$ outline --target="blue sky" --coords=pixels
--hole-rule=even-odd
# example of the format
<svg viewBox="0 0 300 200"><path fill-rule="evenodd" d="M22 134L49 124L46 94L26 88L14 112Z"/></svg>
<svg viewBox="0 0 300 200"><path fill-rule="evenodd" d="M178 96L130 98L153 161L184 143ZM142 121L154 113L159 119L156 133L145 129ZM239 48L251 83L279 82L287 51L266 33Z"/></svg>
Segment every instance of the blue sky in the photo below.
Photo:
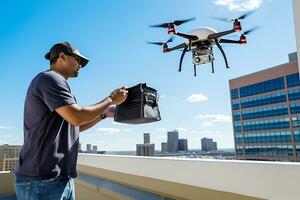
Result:
<svg viewBox="0 0 300 200"><path fill-rule="evenodd" d="M72 43L85 55L91 60L87 67L81 70L78 78L68 80L80 106L93 104L101 100L115 88L124 85L129 87L141 82L145 82L150 86L157 89L161 97L159 102L162 118L160 122L142 125L126 125L114 123L111 119L106 120L95 127L81 134L81 142L84 147L88 143L98 145L98 149L111 151L116 150L134 150L137 143L142 143L143 132L151 132L151 142L156 143L156 149L160 149L160 143L166 141L167 131L177 129L180 133L180 138L188 138L190 148L200 148L200 138L209 137L217 141L220 148L233 148L233 139L229 90L229 79L288 62L288 53L296 51L292 1L268 0L208 0L204 1L192 0L188 1L168 0L139 1L135 0L121 1L111 1L107 0L99 1L60 1L3 1L0 10L0 70L0 86L1 92L0 107L1 111L0 120L0 144L23 144L23 108L27 87L34 76L40 72L48 69L49 65L43 56L55 42L68 41ZM224 47L231 69L225 69L224 62L219 52L215 48L215 74L210 73L211 69L209 64L198 66L198 76L194 78L191 55L187 55L183 63L183 70L180 74L177 70L181 51L163 54L160 47L146 44L147 41L164 41L169 38L165 29L150 29L148 25L193 17L197 19L177 28L178 31L187 32L199 27L211 27L219 31L229 29L233 26L227 23L211 20L210 16L225 17L234 17L253 9L258 11L242 22L244 30L259 25L260 29L248 37L248 46L232 45ZM171 46L182 42L182 38L176 37Z"/></svg>

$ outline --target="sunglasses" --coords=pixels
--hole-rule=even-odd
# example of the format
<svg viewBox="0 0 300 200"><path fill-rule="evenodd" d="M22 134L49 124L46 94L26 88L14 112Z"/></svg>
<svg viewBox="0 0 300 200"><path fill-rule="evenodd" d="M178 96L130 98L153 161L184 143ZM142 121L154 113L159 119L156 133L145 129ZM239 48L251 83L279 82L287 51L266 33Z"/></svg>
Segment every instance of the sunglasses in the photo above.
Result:
<svg viewBox="0 0 300 200"><path fill-rule="evenodd" d="M74 55L68 55L70 56L74 58L75 58L75 60L79 63L77 64L81 65L81 60L78 56Z"/></svg>

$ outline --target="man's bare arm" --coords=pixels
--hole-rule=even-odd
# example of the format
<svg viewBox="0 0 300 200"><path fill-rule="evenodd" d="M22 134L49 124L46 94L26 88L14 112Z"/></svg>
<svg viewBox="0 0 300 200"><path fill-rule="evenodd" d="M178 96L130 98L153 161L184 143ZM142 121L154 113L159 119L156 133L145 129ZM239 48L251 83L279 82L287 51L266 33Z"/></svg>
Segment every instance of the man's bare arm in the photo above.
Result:
<svg viewBox="0 0 300 200"><path fill-rule="evenodd" d="M96 104L89 106L80 107L79 105L75 104L70 105L66 105L56 109L55 111L67 121L75 126L79 126L85 124L86 124L92 121L102 113L106 109L111 105L117 105L125 101L126 100L128 91L123 88L122 88L114 90L111 94L110 97L105 98L104 100Z"/></svg>
<svg viewBox="0 0 300 200"><path fill-rule="evenodd" d="M97 123L101 121L101 119L99 116L95 118L95 119L88 123L80 125L79 128L80 132L82 132L92 127L97 124Z"/></svg>

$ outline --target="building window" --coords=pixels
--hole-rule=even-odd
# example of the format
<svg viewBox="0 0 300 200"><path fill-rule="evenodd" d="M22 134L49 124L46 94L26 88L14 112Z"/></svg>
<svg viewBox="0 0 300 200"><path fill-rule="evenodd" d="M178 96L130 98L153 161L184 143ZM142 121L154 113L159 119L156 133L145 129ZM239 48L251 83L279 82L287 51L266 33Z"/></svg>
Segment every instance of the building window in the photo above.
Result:
<svg viewBox="0 0 300 200"><path fill-rule="evenodd" d="M233 120L236 121L240 121L241 119L241 117L240 112L234 112L233 115Z"/></svg>
<svg viewBox="0 0 300 200"><path fill-rule="evenodd" d="M287 86L288 88L298 86L300 85L299 74L300 73L297 73L289 75L285 78L287 78Z"/></svg>
<svg viewBox="0 0 300 200"><path fill-rule="evenodd" d="M247 122L243 123L243 130L246 131L251 131L266 130L281 129L285 129L290 127L289 120L289 118L278 118L280 119L276 119L257 121Z"/></svg>
<svg viewBox="0 0 300 200"><path fill-rule="evenodd" d="M237 132L241 132L242 128L242 125L240 123L236 123L235 125L234 123L234 131Z"/></svg>
<svg viewBox="0 0 300 200"><path fill-rule="evenodd" d="M231 92L232 99L236 99L239 98L238 91L238 89L232 89Z"/></svg>
<svg viewBox="0 0 300 200"><path fill-rule="evenodd" d="M291 103L290 106L290 110L291 114L295 114L300 113L300 102L298 103Z"/></svg>
<svg viewBox="0 0 300 200"><path fill-rule="evenodd" d="M296 131L294 131L294 141L296 142L300 142L300 131L298 130Z"/></svg>
<svg viewBox="0 0 300 200"><path fill-rule="evenodd" d="M289 90L288 92L288 96L290 101L297 100L299 100L300 98L300 89L296 89L294 90Z"/></svg>
<svg viewBox="0 0 300 200"><path fill-rule="evenodd" d="M243 87L240 88L240 96L243 97L259 94L277 90L284 89L285 87L284 77L280 77L275 79L265 81L258 83L250 85Z"/></svg>
<svg viewBox="0 0 300 200"><path fill-rule="evenodd" d="M292 117L292 127L300 127L300 116L296 116L298 117Z"/></svg>
<svg viewBox="0 0 300 200"><path fill-rule="evenodd" d="M253 98L245 99L241 100L241 107L244 108L256 107L259 106L273 104L277 103L286 102L286 94L283 92L279 93L276 93L268 95L261 96Z"/></svg>
<svg viewBox="0 0 300 200"><path fill-rule="evenodd" d="M269 107L262 108L251 110L247 110L242 112L242 119L245 120L250 119L261 118L273 116L287 115L288 113L288 106L286 105L279 105L281 106ZM300 107L299 108L300 110Z"/></svg>
<svg viewBox="0 0 300 200"><path fill-rule="evenodd" d="M241 134L236 134L235 137L235 143L238 144L242 144L243 143L242 138L243 140L243 135Z"/></svg>

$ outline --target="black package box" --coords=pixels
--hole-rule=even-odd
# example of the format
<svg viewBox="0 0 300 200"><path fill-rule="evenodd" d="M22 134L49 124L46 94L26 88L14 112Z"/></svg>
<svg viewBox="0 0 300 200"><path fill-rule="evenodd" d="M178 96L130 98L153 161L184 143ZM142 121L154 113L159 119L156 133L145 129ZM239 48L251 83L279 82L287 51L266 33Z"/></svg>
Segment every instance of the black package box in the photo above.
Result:
<svg viewBox="0 0 300 200"><path fill-rule="evenodd" d="M140 124L153 122L162 120L161 118L158 106L158 94L156 90L152 88L147 86L146 83L141 83L133 87L128 88L128 96L126 100L121 105L116 106L116 110L114 118L114 122L133 124Z"/></svg>

